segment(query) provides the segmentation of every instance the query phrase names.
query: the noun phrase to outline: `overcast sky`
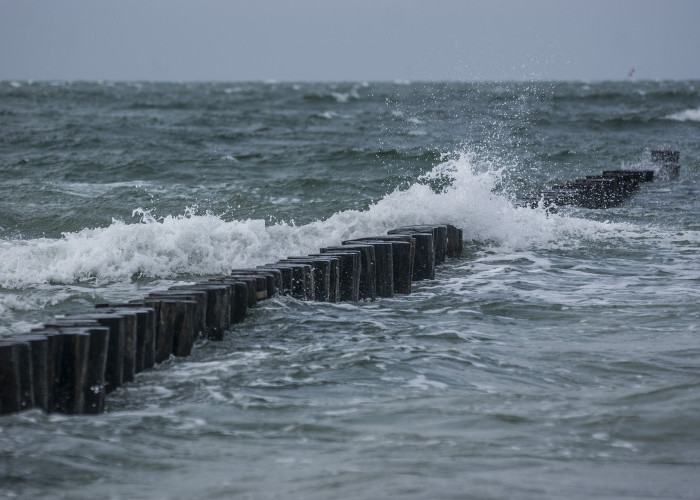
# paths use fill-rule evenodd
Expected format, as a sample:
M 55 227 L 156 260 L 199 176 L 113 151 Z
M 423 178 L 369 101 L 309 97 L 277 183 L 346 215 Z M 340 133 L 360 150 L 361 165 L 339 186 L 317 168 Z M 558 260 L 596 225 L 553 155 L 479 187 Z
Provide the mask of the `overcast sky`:
M 633 67 L 635 79 L 700 79 L 700 0 L 255 0 L 0 0 L 0 79 L 66 80 L 255 80 L 306 81 L 329 80 L 481 80 L 528 79 L 587 80 L 626 79 Z

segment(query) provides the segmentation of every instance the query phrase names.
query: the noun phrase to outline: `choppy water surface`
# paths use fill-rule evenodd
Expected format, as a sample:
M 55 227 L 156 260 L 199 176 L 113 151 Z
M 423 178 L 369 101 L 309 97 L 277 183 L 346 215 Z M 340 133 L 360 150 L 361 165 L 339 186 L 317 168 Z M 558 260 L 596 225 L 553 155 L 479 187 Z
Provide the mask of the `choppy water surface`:
M 414 295 L 354 304 L 303 303 L 286 297 L 267 301 L 218 343 L 201 343 L 190 358 L 170 360 L 110 395 L 105 415 L 86 417 L 47 415 L 35 410 L 0 418 L 0 497 L 121 498 L 696 498 L 700 489 L 700 213 L 699 190 L 700 82 L 405 84 L 373 83 L 315 84 L 245 83 L 207 84 L 0 82 L 0 336 L 22 332 L 56 315 L 89 309 L 94 303 L 141 297 L 152 290 L 302 253 L 351 237 L 376 234 L 406 223 L 449 222 L 465 229 L 465 253 L 440 268 L 436 281 L 416 283 Z M 513 207 L 513 199 L 534 189 L 609 169 L 647 163 L 650 149 L 681 150 L 681 179 L 646 185 L 621 207 L 605 210 L 567 209 L 555 214 Z

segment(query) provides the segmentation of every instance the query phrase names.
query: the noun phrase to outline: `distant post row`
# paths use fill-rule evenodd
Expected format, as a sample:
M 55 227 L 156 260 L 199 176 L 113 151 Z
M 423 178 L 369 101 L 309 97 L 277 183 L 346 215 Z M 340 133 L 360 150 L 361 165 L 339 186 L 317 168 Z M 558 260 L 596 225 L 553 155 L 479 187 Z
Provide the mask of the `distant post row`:
M 292 256 L 274 263 L 247 269 L 232 270 L 231 275 L 194 284 L 174 286 L 166 290 L 152 292 L 143 298 L 117 304 L 99 304 L 91 311 L 58 317 L 38 328 L 0 340 L 0 415 L 36 408 L 49 412 L 72 414 L 98 414 L 104 411 L 106 395 L 135 378 L 136 374 L 170 358 L 189 356 L 197 338 L 221 340 L 229 326 L 243 321 L 249 308 L 255 307 L 258 302 L 277 295 L 289 295 L 301 300 L 332 302 L 367 300 L 411 293 L 412 281 L 435 279 L 435 267 L 449 257 L 458 257 L 462 252 L 463 231 L 454 225 L 405 225 L 386 234 L 344 241 L 340 245 L 322 248 L 319 253 L 305 256 Z
M 554 186 L 549 190 L 527 196 L 517 201 L 517 205 L 533 208 L 541 206 L 553 212 L 559 206 L 575 206 L 594 209 L 601 209 L 619 206 L 636 191 L 641 183 L 654 181 L 656 176 L 663 180 L 677 180 L 680 170 L 680 153 L 676 151 L 654 150 L 651 154 L 651 160 L 658 170 L 608 170 L 599 175 L 590 176 Z

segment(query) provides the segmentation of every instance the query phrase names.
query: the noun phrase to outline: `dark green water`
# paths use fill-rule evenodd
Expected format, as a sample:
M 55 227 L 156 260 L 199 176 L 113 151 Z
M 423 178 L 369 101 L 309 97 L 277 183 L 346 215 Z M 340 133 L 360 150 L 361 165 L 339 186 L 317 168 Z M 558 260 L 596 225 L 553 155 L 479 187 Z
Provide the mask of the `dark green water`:
M 700 200 L 700 82 L 546 83 L 298 83 L 0 83 L 0 336 L 23 332 L 57 315 L 89 309 L 94 303 L 137 298 L 154 289 L 310 252 L 350 237 L 376 234 L 406 223 L 449 222 L 465 229 L 466 253 L 440 268 L 436 281 L 417 284 L 414 295 L 355 304 L 313 304 L 284 298 L 268 301 L 218 343 L 201 343 L 191 358 L 171 360 L 110 395 L 108 412 L 98 417 L 69 417 L 32 411 L 0 418 L 0 496 L 95 498 L 696 498 L 700 489 Z M 513 206 L 516 197 L 559 182 L 626 166 L 647 166 L 652 148 L 681 151 L 680 180 L 647 184 L 621 207 L 604 210 L 568 209 L 553 215 Z

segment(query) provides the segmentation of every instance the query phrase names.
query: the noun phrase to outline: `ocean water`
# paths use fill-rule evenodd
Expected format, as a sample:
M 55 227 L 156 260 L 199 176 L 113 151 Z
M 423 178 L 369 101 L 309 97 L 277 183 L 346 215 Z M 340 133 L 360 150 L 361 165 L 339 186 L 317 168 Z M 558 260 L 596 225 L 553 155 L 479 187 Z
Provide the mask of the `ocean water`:
M 175 283 L 190 282 L 295 255 L 314 253 L 320 247 L 414 223 L 451 223 L 464 229 L 465 252 L 439 268 L 436 280 L 415 283 L 413 295 L 349 304 L 319 304 L 284 297 L 266 301 L 218 342 L 200 342 L 190 358 L 169 360 L 110 395 L 106 414 L 94 416 L 49 415 L 33 410 L 0 418 L 0 497 L 35 498 L 621 498 L 699 498 L 700 484 L 700 82 L 300 83 L 149 83 L 0 81 L 0 337 L 25 332 L 57 315 L 91 309 L 95 303 L 133 299 Z M 618 168 L 648 167 L 651 149 L 674 149 L 682 154 L 679 180 L 647 184 L 620 207 L 603 210 L 565 208 L 556 213 L 514 207 L 516 198 L 559 182 Z

